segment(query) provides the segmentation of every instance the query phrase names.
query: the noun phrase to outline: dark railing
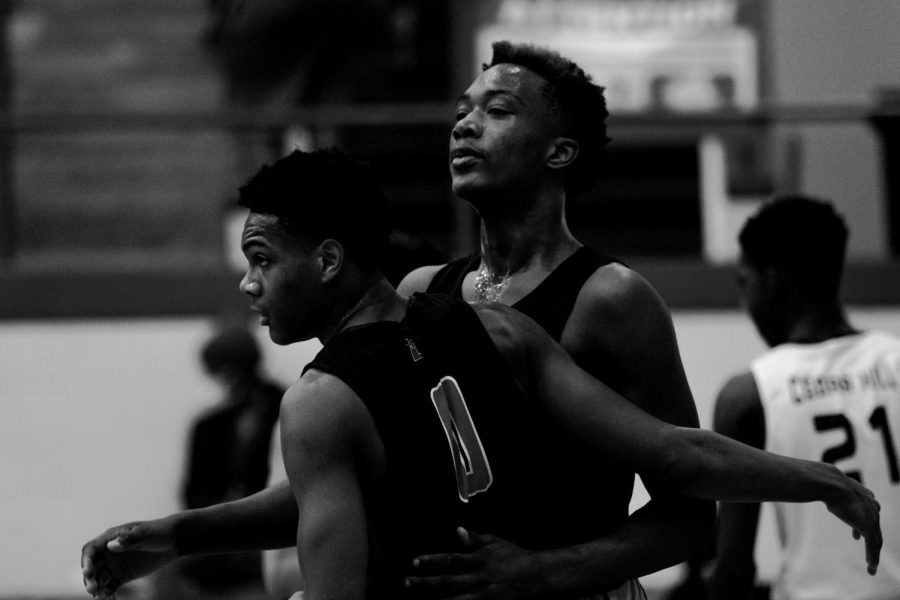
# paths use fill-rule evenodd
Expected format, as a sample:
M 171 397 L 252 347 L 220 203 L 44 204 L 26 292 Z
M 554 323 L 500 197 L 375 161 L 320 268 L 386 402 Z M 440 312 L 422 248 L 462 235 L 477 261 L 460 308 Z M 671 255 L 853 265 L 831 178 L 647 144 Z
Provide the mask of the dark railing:
M 228 111 L 104 112 L 0 114 L 0 134 L 53 133 L 128 130 L 207 130 L 231 127 L 264 128 L 297 123 L 308 123 L 323 126 L 450 124 L 453 116 L 453 102 L 318 106 L 292 110 Z M 713 112 L 661 111 L 619 112 L 608 118 L 609 127 L 624 136 L 641 135 L 652 132 L 656 136 L 716 132 L 770 125 L 856 123 L 882 118 L 900 118 L 900 106 L 873 107 L 861 104 L 783 105 L 763 106 L 751 111 L 721 110 Z
M 225 265 L 199 273 L 168 270 L 120 272 L 28 272 L 15 268 L 18 209 L 10 181 L 15 154 L 15 141 L 18 136 L 98 132 L 224 131 L 233 128 L 265 129 L 293 124 L 313 124 L 319 127 L 416 125 L 451 125 L 452 103 L 319 107 L 283 112 L 221 112 L 0 114 L 0 319 L 141 316 L 215 313 L 244 303 L 236 291 L 237 275 Z M 874 108 L 860 105 L 830 106 L 764 106 L 752 112 L 614 114 L 609 120 L 610 135 L 624 143 L 666 139 L 695 139 L 702 134 L 765 129 L 774 125 L 900 122 L 900 109 Z M 630 261 L 655 285 L 671 307 L 708 308 L 735 306 L 737 299 L 733 265 L 708 265 L 700 258 L 678 260 L 655 257 Z M 845 299 L 851 304 L 900 304 L 900 266 L 891 258 L 870 263 L 848 265 L 845 281 Z

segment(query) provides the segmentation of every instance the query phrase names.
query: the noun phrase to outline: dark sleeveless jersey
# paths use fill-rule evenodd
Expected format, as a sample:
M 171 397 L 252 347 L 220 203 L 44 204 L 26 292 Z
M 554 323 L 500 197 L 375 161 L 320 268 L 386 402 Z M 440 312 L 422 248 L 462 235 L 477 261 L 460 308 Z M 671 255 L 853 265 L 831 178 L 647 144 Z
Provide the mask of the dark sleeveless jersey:
M 584 503 L 579 496 L 590 491 L 591 500 L 603 498 L 604 479 L 584 464 L 576 475 L 569 466 L 582 463 L 584 453 L 568 436 L 562 435 L 521 391 L 481 321 L 467 302 L 445 295 L 414 294 L 403 322 L 377 322 L 349 328 L 328 342 L 308 367 L 332 374 L 348 384 L 364 402 L 374 420 L 386 452 L 386 478 L 376 484 L 375 503 L 369 510 L 373 539 L 380 551 L 374 554 L 377 566 L 371 572 L 386 574 L 371 592 L 372 598 L 396 592 L 416 555 L 460 550 L 454 533 L 457 525 L 495 534 L 529 549 L 551 548 L 593 540 L 609 531 L 606 516 L 591 502 Z
M 536 321 L 558 342 L 561 338 L 564 327 L 574 306 L 577 296 L 587 279 L 600 267 L 619 260 L 601 254 L 589 248 L 582 246 L 553 270 L 536 288 L 512 306 Z M 445 293 L 461 298 L 463 280 L 468 273 L 478 270 L 481 258 L 479 253 L 475 253 L 448 263 L 434 275 L 427 289 L 427 293 Z
M 573 497 L 555 500 L 547 509 L 555 511 L 571 510 L 574 519 L 579 519 L 584 512 L 593 511 L 602 531 L 611 531 L 626 519 L 633 489 L 634 473 L 616 463 L 609 462 L 598 468 L 594 462 L 590 466 L 581 460 L 560 462 L 559 477 L 572 480 Z M 553 337 L 559 341 L 581 289 L 590 276 L 601 266 L 620 261 L 582 246 L 553 270 L 538 286 L 511 307 L 531 317 Z M 479 252 L 448 263 L 434 275 L 427 289 L 427 293 L 445 293 L 462 299 L 462 283 L 467 274 L 479 268 L 481 258 Z M 596 373 L 602 366 L 582 365 L 586 370 Z M 596 485 L 597 480 L 604 483 L 600 487 Z

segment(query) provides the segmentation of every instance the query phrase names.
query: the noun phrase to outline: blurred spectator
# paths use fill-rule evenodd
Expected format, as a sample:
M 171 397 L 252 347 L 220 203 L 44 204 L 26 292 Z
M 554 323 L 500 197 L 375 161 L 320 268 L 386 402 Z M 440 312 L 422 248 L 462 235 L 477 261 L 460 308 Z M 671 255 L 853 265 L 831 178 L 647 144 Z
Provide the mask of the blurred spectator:
M 260 355 L 255 338 L 248 331 L 238 328 L 229 328 L 218 333 L 202 347 L 201 358 L 205 371 L 223 386 L 224 394 L 222 402 L 200 417 L 195 423 L 190 435 L 189 459 L 183 491 L 184 508 L 197 508 L 250 495 L 265 487 L 268 475 L 268 462 L 272 428 L 277 420 L 280 401 L 284 391 L 282 387 L 264 378 L 259 369 Z
M 209 0 L 212 17 L 207 39 L 225 74 L 228 94 L 233 101 L 255 104 L 269 100 L 279 93 L 287 93 L 294 103 L 302 105 L 318 103 L 326 97 L 348 99 L 375 91 L 366 85 L 389 61 L 384 60 L 390 36 L 390 16 L 386 0 Z
M 243 328 L 227 327 L 217 333 L 201 347 L 201 361 L 206 373 L 223 386 L 222 401 L 197 418 L 190 432 L 187 464 L 181 502 L 185 508 L 198 508 L 251 495 L 266 486 L 269 470 L 269 458 L 273 428 L 277 420 L 283 387 L 265 378 L 260 369 L 260 352 L 254 336 Z M 258 598 L 262 587 L 262 572 L 259 552 L 192 557 L 182 561 L 156 580 L 158 598 Z
M 281 111 L 320 105 L 422 100 L 424 96 L 444 98 L 446 40 L 433 34 L 445 11 L 447 2 L 437 0 L 423 3 L 407 0 L 209 0 L 210 20 L 205 39 L 224 75 L 227 108 L 242 110 L 276 109 Z M 233 128 L 236 158 L 235 177 L 242 182 L 259 164 L 267 162 L 296 147 L 308 150 L 322 146 L 339 144 L 337 129 L 322 129 L 306 123 L 292 125 L 289 131 L 276 126 L 265 131 L 248 125 Z M 428 68 L 436 62 L 442 68 Z

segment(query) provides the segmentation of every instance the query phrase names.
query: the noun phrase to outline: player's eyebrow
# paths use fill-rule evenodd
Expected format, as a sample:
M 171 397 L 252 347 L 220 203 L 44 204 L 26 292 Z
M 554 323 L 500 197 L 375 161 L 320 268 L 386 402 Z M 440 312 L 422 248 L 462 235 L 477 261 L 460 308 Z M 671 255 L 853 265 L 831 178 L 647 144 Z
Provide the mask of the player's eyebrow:
M 265 241 L 257 237 L 259 233 L 251 231 L 247 233 L 244 237 L 241 242 L 241 249 L 245 252 L 249 251 L 252 247 L 256 246 L 263 247 L 263 248 L 267 247 Z
M 484 92 L 484 96 L 488 100 L 499 96 L 510 97 L 519 104 L 524 104 L 521 98 L 513 91 L 505 89 L 491 89 Z M 457 104 L 465 102 L 471 102 L 472 98 L 471 94 L 467 93 L 463 93 L 457 100 Z

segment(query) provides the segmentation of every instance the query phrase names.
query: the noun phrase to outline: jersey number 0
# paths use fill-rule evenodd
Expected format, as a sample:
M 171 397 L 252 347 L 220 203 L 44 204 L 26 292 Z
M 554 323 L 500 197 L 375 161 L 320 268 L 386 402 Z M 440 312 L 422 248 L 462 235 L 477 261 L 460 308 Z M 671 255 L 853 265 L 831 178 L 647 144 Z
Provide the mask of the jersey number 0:
M 492 475 L 488 460 L 458 383 L 453 377 L 443 377 L 431 391 L 431 398 L 447 437 L 456 473 L 457 488 L 460 500 L 467 503 L 469 498 L 488 489 L 492 483 Z

